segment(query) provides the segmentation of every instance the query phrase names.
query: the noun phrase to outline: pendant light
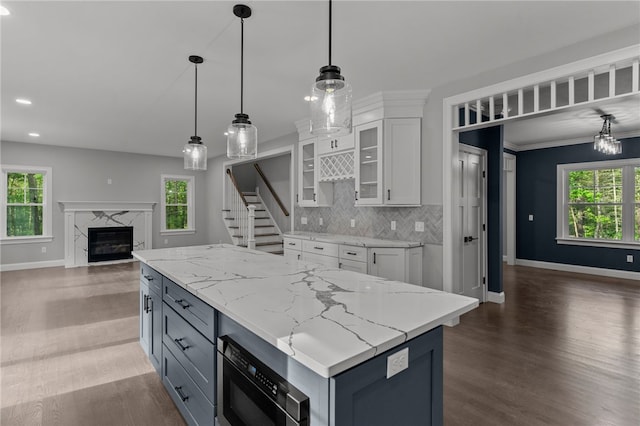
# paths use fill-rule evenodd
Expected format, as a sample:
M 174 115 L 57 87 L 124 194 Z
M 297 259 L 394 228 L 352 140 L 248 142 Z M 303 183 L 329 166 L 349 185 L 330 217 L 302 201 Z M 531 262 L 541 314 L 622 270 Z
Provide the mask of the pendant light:
M 230 159 L 252 159 L 257 157 L 257 129 L 249 120 L 249 116 L 243 112 L 243 94 L 244 90 L 243 81 L 244 58 L 243 60 L 244 40 L 244 19 L 251 17 L 251 7 L 240 4 L 234 6 L 233 11 L 234 15 L 240 18 L 241 22 L 241 82 L 240 89 L 240 113 L 235 114 L 235 118 L 232 122 L 227 131 L 227 157 Z
M 310 127 L 311 133 L 315 135 L 343 135 L 351 133 L 352 129 L 352 92 L 351 87 L 340 73 L 341 69 L 337 66 L 332 64 L 331 58 L 332 48 L 332 1 L 329 0 L 329 64 L 319 69 L 320 73 L 312 87 L 309 99 L 311 116 Z
M 622 147 L 620 142 L 611 134 L 611 121 L 614 117 L 608 113 L 600 117 L 604 120 L 601 131 L 596 135 L 594 137 L 594 149 L 602 153 L 609 155 L 622 154 Z
M 187 59 L 194 64 L 195 72 L 195 113 L 194 136 L 191 136 L 191 140 L 183 147 L 184 165 L 184 169 L 191 170 L 207 170 L 207 147 L 201 142 L 201 138 L 197 134 L 197 65 L 203 63 L 203 58 L 199 56 L 193 55 Z

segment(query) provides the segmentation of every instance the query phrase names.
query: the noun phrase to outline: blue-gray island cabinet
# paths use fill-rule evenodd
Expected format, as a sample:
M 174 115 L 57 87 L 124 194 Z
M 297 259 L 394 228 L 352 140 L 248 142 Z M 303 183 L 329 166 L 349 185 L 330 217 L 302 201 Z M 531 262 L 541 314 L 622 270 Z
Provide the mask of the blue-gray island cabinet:
M 442 325 L 479 305 L 477 300 L 417 286 L 304 262 L 286 260 L 270 254 L 229 245 L 213 245 L 133 252 L 144 268 L 151 269 L 163 277 L 163 382 L 189 424 L 212 424 L 213 416 L 221 413 L 215 381 L 221 379 L 221 372 L 216 370 L 216 338 L 227 336 L 309 398 L 308 424 L 314 426 L 367 425 L 425 425 L 442 423 Z

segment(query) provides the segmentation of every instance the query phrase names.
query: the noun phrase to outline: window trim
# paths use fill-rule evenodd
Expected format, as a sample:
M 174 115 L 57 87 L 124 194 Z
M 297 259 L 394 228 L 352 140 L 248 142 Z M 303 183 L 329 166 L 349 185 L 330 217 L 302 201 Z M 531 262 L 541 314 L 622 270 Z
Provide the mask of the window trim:
M 640 242 L 634 240 L 635 233 L 634 208 L 636 203 L 634 190 L 635 182 L 634 169 L 640 167 L 640 159 L 636 158 L 611 160 L 564 164 L 557 164 L 557 192 L 556 215 L 556 240 L 557 244 L 586 246 L 599 247 L 637 249 L 640 247 Z M 569 235 L 568 212 L 569 180 L 569 172 L 579 170 L 611 169 L 609 168 L 622 168 L 622 186 L 623 190 L 622 211 L 623 218 L 631 217 L 633 219 L 623 221 L 622 240 L 593 239 L 572 237 Z
M 0 241 L 4 244 L 13 244 L 52 242 L 53 239 L 52 230 L 52 197 L 53 199 L 52 184 L 52 167 L 40 166 L 15 165 L 1 164 L 1 177 L 0 190 L 2 194 L 0 202 L 0 225 L 2 228 L 0 231 Z M 7 175 L 14 172 L 21 173 L 37 173 L 42 174 L 44 178 L 43 193 L 43 211 L 42 218 L 43 222 L 42 235 L 30 236 L 7 236 L 7 217 L 6 213 L 7 207 Z
M 161 174 L 161 224 L 160 235 L 188 235 L 196 233 L 195 224 L 195 207 L 194 203 L 195 181 L 195 177 L 186 175 L 175 175 Z M 168 180 L 178 180 L 187 182 L 187 228 L 183 229 L 166 229 L 166 205 L 165 182 Z

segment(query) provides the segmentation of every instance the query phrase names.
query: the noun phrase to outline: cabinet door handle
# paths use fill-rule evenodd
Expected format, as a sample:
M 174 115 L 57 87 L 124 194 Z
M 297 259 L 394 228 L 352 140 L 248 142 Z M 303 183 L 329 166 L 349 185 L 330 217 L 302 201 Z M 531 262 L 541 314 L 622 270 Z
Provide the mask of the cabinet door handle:
M 390 189 L 388 189 L 388 200 L 390 200 Z
M 191 305 L 183 300 L 184 299 L 178 299 L 174 301 L 174 302 L 178 304 L 184 309 L 186 309 L 190 307 Z
M 335 141 L 331 140 L 331 149 L 335 148 L 334 147 L 334 142 Z
M 153 276 L 149 275 L 143 275 L 145 279 L 149 280 L 147 281 L 152 281 L 154 280 Z
M 338 148 L 338 141 L 336 138 L 335 143 L 335 148 Z
M 376 264 L 376 254 L 374 251 L 373 256 L 373 264 Z
M 183 402 L 186 402 L 189 398 L 189 397 L 183 394 L 181 386 L 178 386 L 174 387 L 175 390 L 176 391 Z
M 359 200 L 358 199 L 358 191 L 355 191 L 355 201 Z
M 339 262 L 339 266 L 338 264 L 339 269 L 342 269 L 342 262 Z
M 188 345 L 184 345 L 181 343 L 184 339 L 183 338 L 177 339 L 178 338 L 174 339 L 174 342 L 179 346 L 182 351 L 186 351 L 190 346 Z
M 143 310 L 146 314 L 147 313 L 149 312 L 148 307 L 148 295 L 144 295 L 143 306 Z
M 316 199 L 316 193 L 314 193 L 313 196 L 313 200 L 315 203 Z
M 301 255 L 299 253 L 297 256 L 298 261 L 299 260 L 301 259 Z
M 355 252 L 346 252 L 347 255 L 352 255 L 354 256 L 358 254 Z
M 296 194 L 296 203 L 299 202 L 299 194 Z
M 322 250 L 325 248 L 321 247 L 314 246 L 314 249 L 318 250 Z

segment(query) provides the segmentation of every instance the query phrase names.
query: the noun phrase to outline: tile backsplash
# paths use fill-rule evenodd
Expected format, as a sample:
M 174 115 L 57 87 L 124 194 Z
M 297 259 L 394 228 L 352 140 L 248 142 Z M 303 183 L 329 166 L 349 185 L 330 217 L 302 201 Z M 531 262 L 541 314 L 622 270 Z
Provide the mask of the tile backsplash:
M 443 211 L 442 205 L 425 205 L 418 207 L 355 207 L 353 198 L 354 188 L 354 180 L 334 182 L 334 204 L 330 207 L 295 207 L 295 230 L 300 231 L 328 233 L 394 240 L 417 241 L 434 245 L 442 245 L 443 237 L 442 221 Z M 415 225 L 417 221 L 424 222 L 424 232 L 415 232 Z M 396 221 L 396 230 L 391 230 L 391 221 Z M 307 220 L 307 225 L 300 222 L 304 216 Z M 355 227 L 351 227 L 352 218 L 355 222 Z M 324 224 L 320 225 L 320 218 Z

